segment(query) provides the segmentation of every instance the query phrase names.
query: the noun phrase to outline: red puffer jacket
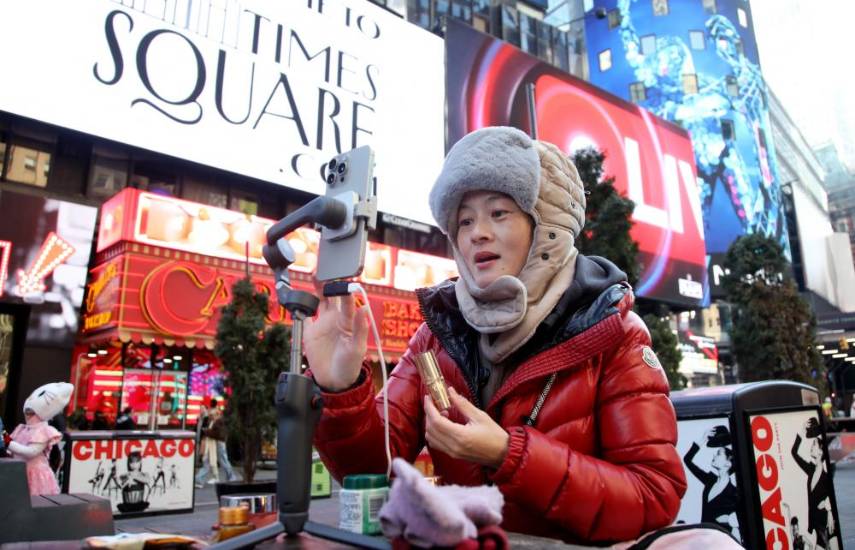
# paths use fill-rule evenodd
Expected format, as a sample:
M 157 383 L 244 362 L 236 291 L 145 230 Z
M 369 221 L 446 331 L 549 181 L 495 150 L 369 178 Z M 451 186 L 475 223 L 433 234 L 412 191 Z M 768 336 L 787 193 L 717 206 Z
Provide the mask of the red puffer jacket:
M 426 321 L 410 341 L 409 348 L 390 376 L 388 387 L 392 454 L 412 462 L 425 445 L 422 400 L 426 392 L 411 357 L 430 348 L 435 352 L 446 383 L 488 412 L 510 435 L 508 455 L 497 471 L 429 449 L 437 472 L 445 484 L 476 485 L 495 483 L 506 498 L 502 526 L 508 530 L 586 543 L 629 540 L 673 522 L 686 486 L 683 468 L 675 447 L 677 434 L 675 414 L 668 397 L 668 381 L 651 350 L 649 333 L 640 318 L 631 311 L 634 296 L 626 283 L 611 285 L 585 306 L 543 322 L 554 325 L 541 331 L 521 350 L 526 358 L 509 376 L 484 408 L 475 390 L 484 378 L 477 360 L 477 335 L 462 325 L 451 283 L 418 292 Z M 338 480 L 351 473 L 385 472 L 381 394 L 375 397 L 366 368 L 357 386 L 340 393 L 324 393 L 324 410 L 314 442 L 327 466 Z M 525 423 L 552 372 L 558 374 L 533 426 Z

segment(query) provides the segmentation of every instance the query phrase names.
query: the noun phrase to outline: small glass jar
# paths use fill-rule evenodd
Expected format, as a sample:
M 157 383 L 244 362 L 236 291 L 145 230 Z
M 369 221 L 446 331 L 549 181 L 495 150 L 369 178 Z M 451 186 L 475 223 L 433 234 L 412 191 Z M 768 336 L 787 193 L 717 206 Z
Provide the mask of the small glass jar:
M 387 477 L 382 474 L 359 474 L 344 477 L 342 489 L 339 494 L 340 522 L 338 526 L 342 529 L 362 534 L 373 535 L 381 533 L 379 514 L 381 508 L 388 498 L 389 486 Z
M 219 529 L 216 537 L 216 541 L 223 541 L 246 533 L 255 529 L 254 525 L 249 522 L 249 508 L 245 506 L 238 506 L 234 507 L 219 507 Z

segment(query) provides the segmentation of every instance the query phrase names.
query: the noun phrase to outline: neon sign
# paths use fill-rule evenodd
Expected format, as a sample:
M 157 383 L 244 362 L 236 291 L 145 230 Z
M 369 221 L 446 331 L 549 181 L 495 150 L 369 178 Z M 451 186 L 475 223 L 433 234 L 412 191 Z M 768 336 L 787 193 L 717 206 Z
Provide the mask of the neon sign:
M 23 296 L 41 293 L 45 291 L 44 279 L 54 271 L 57 267 L 74 254 L 75 250 L 70 244 L 61 238 L 55 233 L 51 231 L 46 238 L 39 251 L 33 264 L 27 269 L 18 269 L 17 274 L 18 283 L 16 287 L 16 293 Z
M 5 289 L 5 285 L 8 275 L 8 271 L 9 261 L 12 245 L 11 241 L 0 240 L 0 297 L 2 297 Z

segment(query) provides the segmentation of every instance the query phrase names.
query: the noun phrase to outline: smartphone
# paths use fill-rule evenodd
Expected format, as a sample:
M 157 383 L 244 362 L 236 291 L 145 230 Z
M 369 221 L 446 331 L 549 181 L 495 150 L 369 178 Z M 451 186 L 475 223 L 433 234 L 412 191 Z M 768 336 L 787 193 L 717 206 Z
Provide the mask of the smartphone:
M 361 201 L 374 196 L 374 154 L 370 146 L 363 146 L 336 156 L 326 164 L 323 175 L 326 183 L 326 196 L 335 198 L 345 203 L 348 208 L 347 220 L 341 228 L 331 229 L 322 227 L 317 272 L 317 278 L 322 281 L 352 278 L 362 273 L 364 265 L 367 236 L 366 218 L 354 216 L 354 210 Z

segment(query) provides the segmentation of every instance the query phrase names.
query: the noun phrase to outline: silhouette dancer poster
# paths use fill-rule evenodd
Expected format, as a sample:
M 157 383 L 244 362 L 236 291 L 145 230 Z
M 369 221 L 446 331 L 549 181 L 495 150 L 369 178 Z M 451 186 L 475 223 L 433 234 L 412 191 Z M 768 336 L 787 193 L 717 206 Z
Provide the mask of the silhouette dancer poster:
M 193 432 L 179 432 L 166 436 L 157 433 L 151 438 L 132 438 L 113 438 L 112 432 L 79 432 L 72 434 L 67 491 L 71 493 L 88 493 L 110 499 L 115 516 L 170 511 L 187 511 L 193 508 L 193 488 L 195 441 Z

